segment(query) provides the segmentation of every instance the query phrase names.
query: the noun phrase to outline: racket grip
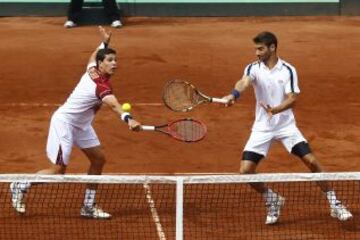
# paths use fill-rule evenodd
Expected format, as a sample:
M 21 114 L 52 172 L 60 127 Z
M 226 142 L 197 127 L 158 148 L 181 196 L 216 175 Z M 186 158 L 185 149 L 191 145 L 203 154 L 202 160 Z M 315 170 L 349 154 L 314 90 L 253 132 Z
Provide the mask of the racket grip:
M 148 131 L 154 131 L 155 130 L 155 126 L 153 126 L 141 125 L 141 130 Z
M 229 101 L 221 98 L 211 98 L 211 102 L 218 103 L 227 104 L 228 102 Z

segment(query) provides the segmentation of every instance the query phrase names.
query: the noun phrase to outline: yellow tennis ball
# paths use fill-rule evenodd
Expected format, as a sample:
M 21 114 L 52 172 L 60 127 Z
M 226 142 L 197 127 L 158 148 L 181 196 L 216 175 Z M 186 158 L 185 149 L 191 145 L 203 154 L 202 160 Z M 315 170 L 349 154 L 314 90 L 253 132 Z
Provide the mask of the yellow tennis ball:
M 130 103 L 126 103 L 122 104 L 122 110 L 126 112 L 130 112 L 131 108 L 131 107 Z

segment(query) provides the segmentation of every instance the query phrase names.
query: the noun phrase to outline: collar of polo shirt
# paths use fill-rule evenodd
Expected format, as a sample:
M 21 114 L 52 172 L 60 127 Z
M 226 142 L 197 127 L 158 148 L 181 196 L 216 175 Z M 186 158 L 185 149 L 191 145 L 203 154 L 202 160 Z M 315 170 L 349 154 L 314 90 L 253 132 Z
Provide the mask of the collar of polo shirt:
M 275 68 L 273 68 L 270 70 L 276 69 L 281 70 L 282 66 L 283 68 L 283 63 L 282 59 L 278 58 L 278 60 L 274 67 Z M 260 65 L 262 68 L 269 69 L 263 62 L 260 62 Z

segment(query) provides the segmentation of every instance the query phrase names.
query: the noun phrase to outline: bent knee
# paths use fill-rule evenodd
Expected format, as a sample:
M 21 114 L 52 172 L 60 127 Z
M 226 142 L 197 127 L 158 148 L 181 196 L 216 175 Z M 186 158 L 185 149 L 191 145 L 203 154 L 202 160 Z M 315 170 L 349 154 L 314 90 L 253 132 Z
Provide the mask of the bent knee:
M 240 174 L 251 174 L 255 173 L 255 171 L 250 169 L 251 168 L 247 168 L 241 167 L 240 170 Z
M 65 174 L 66 170 L 66 166 L 64 165 L 54 165 L 53 164 L 52 169 L 55 175 L 56 174 Z
M 255 168 L 256 170 L 257 165 L 260 161 L 260 160 L 264 158 L 264 155 L 250 151 L 244 151 L 242 157 L 242 159 L 240 169 L 240 173 L 243 174 L 251 174 L 255 173 Z
M 101 167 L 105 165 L 106 161 L 106 160 L 105 156 L 101 155 L 102 156 L 97 156 L 96 158 L 92 159 L 91 164 L 97 166 Z
M 312 152 L 310 147 L 308 143 L 304 141 L 303 141 L 294 145 L 291 150 L 291 153 L 299 157 L 299 158 L 303 158 L 310 154 Z
M 102 154 L 100 154 L 96 156 L 92 161 L 93 164 L 101 166 L 104 166 L 106 162 L 106 159 L 104 155 Z
M 243 161 L 242 162 L 240 168 L 240 174 L 254 174 L 255 172 L 255 171 L 257 165 L 251 161 L 245 161 L 247 160 Z

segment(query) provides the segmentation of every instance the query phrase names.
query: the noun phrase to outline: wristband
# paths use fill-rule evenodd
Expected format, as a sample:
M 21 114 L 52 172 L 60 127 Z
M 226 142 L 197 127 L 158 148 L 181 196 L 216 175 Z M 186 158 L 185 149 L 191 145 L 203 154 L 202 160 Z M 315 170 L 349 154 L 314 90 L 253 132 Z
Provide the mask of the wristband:
M 121 120 L 122 120 L 127 123 L 128 123 L 129 119 L 132 119 L 132 116 L 127 112 L 125 112 L 121 114 Z
M 234 89 L 233 89 L 231 93 L 231 95 L 233 95 L 235 99 L 238 99 L 240 96 L 240 92 L 238 90 Z
M 98 49 L 106 49 L 108 47 L 108 43 L 103 42 L 99 45 Z

